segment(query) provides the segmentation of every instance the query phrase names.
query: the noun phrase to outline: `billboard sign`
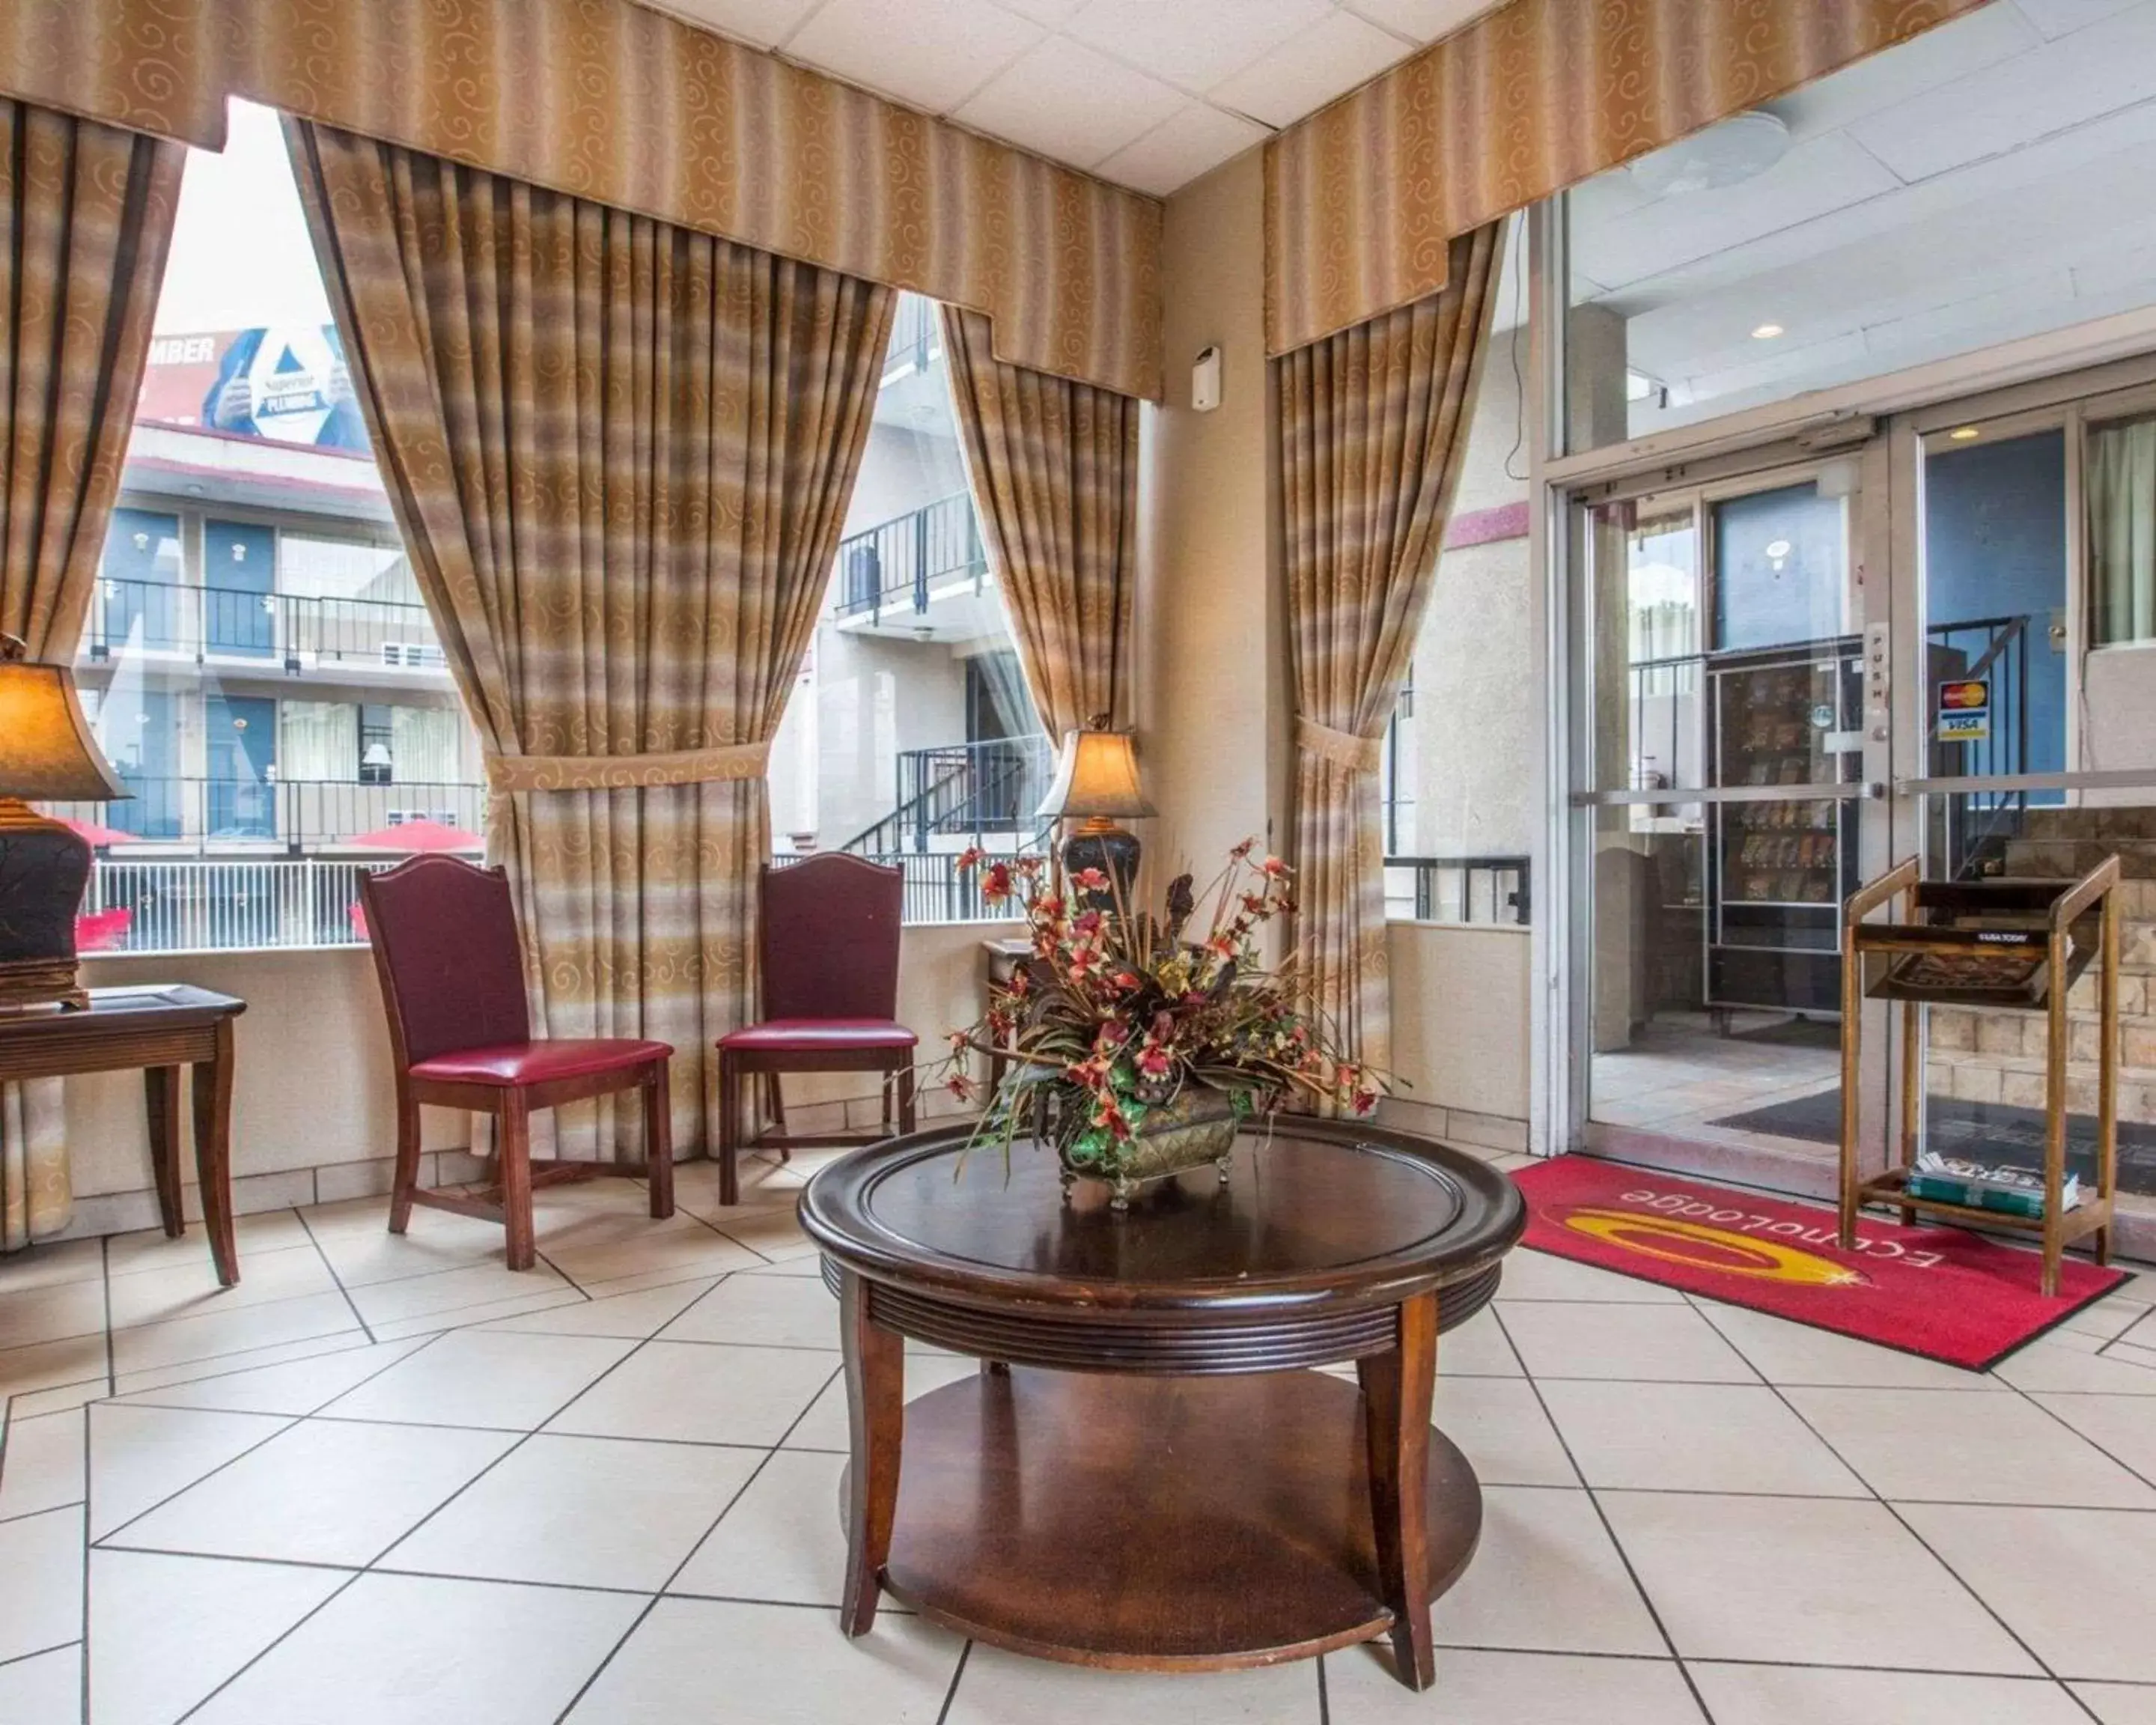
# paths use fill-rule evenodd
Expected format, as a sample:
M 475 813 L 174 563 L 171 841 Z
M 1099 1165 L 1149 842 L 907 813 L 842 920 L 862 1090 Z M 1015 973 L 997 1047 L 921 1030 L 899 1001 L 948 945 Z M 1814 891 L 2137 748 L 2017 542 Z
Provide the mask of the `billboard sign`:
M 139 421 L 327 449 L 364 452 L 369 446 L 336 329 L 331 324 L 259 326 L 239 331 L 157 336 L 152 341 L 136 413 Z

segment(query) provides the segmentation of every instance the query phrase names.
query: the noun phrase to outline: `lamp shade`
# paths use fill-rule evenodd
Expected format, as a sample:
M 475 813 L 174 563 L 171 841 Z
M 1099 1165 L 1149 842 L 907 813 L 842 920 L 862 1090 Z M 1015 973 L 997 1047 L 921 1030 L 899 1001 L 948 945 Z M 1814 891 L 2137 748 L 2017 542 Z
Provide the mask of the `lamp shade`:
M 77 696 L 71 672 L 65 668 L 8 655 L 0 643 L 0 795 L 37 801 L 90 801 L 123 798 L 131 795 L 106 762 L 91 732 Z
M 1074 729 L 1065 733 L 1056 776 L 1036 814 L 1042 818 L 1116 819 L 1152 815 L 1157 812 L 1142 793 L 1132 739 L 1128 734 L 1102 730 Z

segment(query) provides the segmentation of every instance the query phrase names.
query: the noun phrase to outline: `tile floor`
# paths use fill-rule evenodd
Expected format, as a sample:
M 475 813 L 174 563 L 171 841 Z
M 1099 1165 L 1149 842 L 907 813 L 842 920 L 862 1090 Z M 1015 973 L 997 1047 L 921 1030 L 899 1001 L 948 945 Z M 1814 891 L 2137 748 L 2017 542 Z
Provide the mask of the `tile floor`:
M 508 1276 L 494 1229 L 422 1211 L 405 1240 L 387 1237 L 379 1200 L 248 1219 L 241 1289 L 213 1291 L 200 1237 L 126 1236 L 33 1252 L 0 1262 L 0 1720 L 9 1725 L 1076 1725 L 1151 1717 L 1183 1725 L 1542 1725 L 1591 1717 L 1599 1725 L 2150 1725 L 2156 1721 L 2156 1271 L 1981 1378 L 1527 1252 L 1514 1255 L 1496 1305 L 1441 1343 L 1438 1419 L 1472 1456 L 1487 1491 L 1482 1551 L 1438 1611 L 1440 1690 L 1412 1697 L 1373 1649 L 1267 1671 L 1170 1679 L 1091 1672 L 1006 1656 L 889 1612 L 864 1643 L 841 1641 L 831 1613 L 843 1559 L 834 1507 L 846 1434 L 833 1307 L 788 1211 L 799 1173 L 759 1165 L 744 1207 L 721 1210 L 708 1168 L 681 1169 L 682 1214 L 653 1225 L 628 1182 L 554 1190 L 542 1201 L 542 1268 Z M 973 1368 L 970 1362 L 920 1349 L 907 1368 L 916 1394 Z

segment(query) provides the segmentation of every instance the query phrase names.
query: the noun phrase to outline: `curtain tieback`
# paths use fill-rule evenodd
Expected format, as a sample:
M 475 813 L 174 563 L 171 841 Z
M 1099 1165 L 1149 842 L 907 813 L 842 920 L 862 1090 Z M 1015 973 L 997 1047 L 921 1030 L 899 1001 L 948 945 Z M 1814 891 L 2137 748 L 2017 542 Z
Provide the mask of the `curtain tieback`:
M 1382 764 L 1383 738 L 1369 739 L 1299 716 L 1296 720 L 1295 738 L 1297 747 L 1349 771 L 1376 773 Z
M 555 756 L 487 754 L 484 760 L 489 789 L 497 793 L 603 790 L 661 787 L 761 778 L 766 774 L 770 744 L 767 741 L 700 749 L 618 756 Z

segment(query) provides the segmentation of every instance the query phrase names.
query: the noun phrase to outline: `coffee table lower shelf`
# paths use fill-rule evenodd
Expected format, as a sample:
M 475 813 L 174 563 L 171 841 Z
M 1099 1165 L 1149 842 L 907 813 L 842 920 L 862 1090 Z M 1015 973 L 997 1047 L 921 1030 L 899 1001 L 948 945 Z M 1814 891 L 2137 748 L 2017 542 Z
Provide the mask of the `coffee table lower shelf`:
M 1311 1656 L 1385 1634 L 1394 1617 L 1378 1594 L 1360 1393 L 1351 1382 L 1312 1371 L 1199 1378 L 1069 1373 L 1023 1368 L 954 1382 L 907 1404 L 895 1530 L 884 1579 L 891 1594 L 927 1618 L 985 1642 L 1024 1654 L 1101 1668 L 1199 1671 L 1264 1665 Z M 1432 1431 L 1426 1494 L 1431 1598 L 1444 1593 L 1466 1568 L 1480 1535 L 1482 1498 L 1471 1466 L 1449 1439 Z

